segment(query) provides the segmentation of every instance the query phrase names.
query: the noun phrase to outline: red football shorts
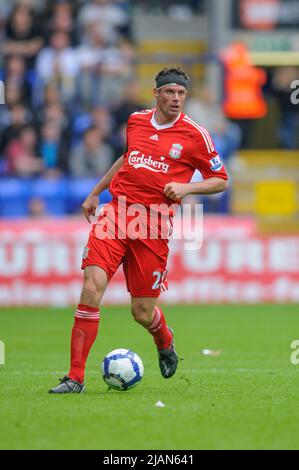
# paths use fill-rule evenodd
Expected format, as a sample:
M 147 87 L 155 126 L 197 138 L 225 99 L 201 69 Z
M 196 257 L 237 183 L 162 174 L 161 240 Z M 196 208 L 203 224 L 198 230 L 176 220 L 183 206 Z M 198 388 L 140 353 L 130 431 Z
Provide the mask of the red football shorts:
M 134 233 L 140 232 L 140 224 L 149 233 L 149 227 L 147 223 L 147 219 L 136 225 L 134 221 L 136 218 L 126 215 L 120 220 L 118 211 L 115 204 L 112 202 L 103 207 L 97 221 L 93 226 L 90 232 L 88 242 L 84 249 L 82 263 L 82 270 L 87 266 L 94 265 L 98 266 L 106 272 L 109 282 L 122 263 L 128 291 L 132 297 L 158 297 L 161 291 L 167 290 L 167 276 L 168 238 L 161 238 L 139 237 L 134 239 Z M 110 210 L 114 210 L 114 216 L 111 215 Z

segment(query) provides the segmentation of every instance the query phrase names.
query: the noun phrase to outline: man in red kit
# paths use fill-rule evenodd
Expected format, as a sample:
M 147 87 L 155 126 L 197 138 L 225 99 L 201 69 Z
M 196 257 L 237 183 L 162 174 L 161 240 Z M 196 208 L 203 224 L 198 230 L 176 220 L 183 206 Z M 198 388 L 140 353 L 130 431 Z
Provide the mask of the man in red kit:
M 162 69 L 156 77 L 156 86 L 153 91 L 156 102 L 156 108 L 133 113 L 128 119 L 127 132 L 127 149 L 95 187 L 82 205 L 84 213 L 88 221 L 96 212 L 100 193 L 108 187 L 114 199 L 102 209 L 97 221 L 92 227 L 83 255 L 84 280 L 79 304 L 75 316 L 71 339 L 71 364 L 69 372 L 50 393 L 80 393 L 84 391 L 84 377 L 86 361 L 91 347 L 97 336 L 100 316 L 99 305 L 108 283 L 118 268 L 122 263 L 128 290 L 131 296 L 131 310 L 135 321 L 141 324 L 153 337 L 157 348 L 160 369 L 163 377 L 168 378 L 175 374 L 179 362 L 173 343 L 173 331 L 167 326 L 163 311 L 156 304 L 161 291 L 167 288 L 166 270 L 168 251 L 168 239 L 163 231 L 163 222 L 158 223 L 158 229 L 153 231 L 147 212 L 142 220 L 145 221 L 145 236 L 131 236 L 127 229 L 132 221 L 137 205 L 159 214 L 171 225 L 172 209 L 167 213 L 167 209 L 189 194 L 207 195 L 222 192 L 227 188 L 227 174 L 210 136 L 208 131 L 198 125 L 181 111 L 186 97 L 189 78 L 179 67 Z M 203 181 L 190 183 L 193 173 L 197 168 L 203 176 Z

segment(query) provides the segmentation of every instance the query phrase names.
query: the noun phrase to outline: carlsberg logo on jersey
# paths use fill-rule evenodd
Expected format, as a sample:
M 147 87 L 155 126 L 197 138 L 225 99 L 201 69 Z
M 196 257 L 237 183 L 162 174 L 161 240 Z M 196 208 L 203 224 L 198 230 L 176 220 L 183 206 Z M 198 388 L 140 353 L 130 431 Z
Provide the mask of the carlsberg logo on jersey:
M 128 159 L 128 163 L 137 169 L 140 168 L 145 168 L 151 171 L 161 173 L 167 173 L 169 168 L 168 164 L 164 162 L 165 158 L 165 157 L 161 156 L 160 161 L 156 160 L 155 161 L 151 155 L 147 156 L 139 151 L 132 151 L 129 156 Z

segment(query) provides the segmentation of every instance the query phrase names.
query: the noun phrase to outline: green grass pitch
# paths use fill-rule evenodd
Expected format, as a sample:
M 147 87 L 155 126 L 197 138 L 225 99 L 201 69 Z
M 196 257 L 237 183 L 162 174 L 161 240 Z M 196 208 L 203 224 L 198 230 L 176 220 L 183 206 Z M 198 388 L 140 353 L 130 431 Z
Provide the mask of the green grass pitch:
M 69 368 L 69 340 L 73 317 L 73 309 L 18 309 L 2 308 L 0 315 L 0 339 L 5 343 L 6 363 L 0 367 L 0 418 L 0 449 L 87 449 L 124 450 L 147 449 L 152 450 L 173 449 L 299 449 L 299 365 L 292 365 L 290 361 L 292 340 L 299 339 L 298 305 L 194 306 L 168 306 L 164 308 L 169 324 L 174 327 L 176 346 L 179 356 L 183 358 L 174 377 L 165 381 L 160 375 L 155 348 L 151 336 L 132 320 L 128 307 L 103 307 L 100 332 L 89 358 L 86 377 L 86 394 L 56 396 L 46 393 Z M 134 349 L 143 359 L 145 370 L 144 378 L 136 388 L 126 392 L 108 391 L 100 373 L 100 366 L 103 356 L 111 350 L 122 347 Z M 224 352 L 218 357 L 203 356 L 200 351 L 205 348 L 220 349 Z M 165 404 L 164 408 L 154 407 L 158 399 Z

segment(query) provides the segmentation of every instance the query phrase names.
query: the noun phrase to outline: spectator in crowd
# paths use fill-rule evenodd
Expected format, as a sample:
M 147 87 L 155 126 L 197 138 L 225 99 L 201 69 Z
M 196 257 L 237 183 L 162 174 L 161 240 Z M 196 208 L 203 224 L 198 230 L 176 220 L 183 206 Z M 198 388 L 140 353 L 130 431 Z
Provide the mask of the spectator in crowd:
M 33 97 L 32 104 L 33 102 L 33 107 L 37 109 L 38 114 L 42 114 L 43 110 L 51 104 L 55 104 L 59 105 L 61 104 L 60 95 L 60 91 L 57 85 L 53 82 L 49 82 L 49 83 L 45 85 L 42 83 L 36 83 L 36 86 L 33 87 Z
M 29 200 L 28 207 L 28 215 L 32 218 L 39 218 L 44 217 L 47 215 L 44 200 L 38 197 L 33 197 Z
M 85 131 L 90 127 L 96 127 L 99 131 L 106 142 L 110 141 L 112 130 L 114 126 L 113 119 L 110 112 L 106 107 L 102 106 L 96 106 L 87 111 L 80 114 L 76 117 L 74 119 L 73 127 L 72 131 L 74 136 L 73 141 L 76 145 L 76 142 L 80 142 Z
M 5 104 L 1 105 L 0 122 L 0 132 L 6 131 L 7 127 L 10 125 L 11 119 L 11 109 L 16 105 L 23 102 L 23 98 L 21 89 L 20 89 L 12 82 L 5 82 Z M 1 145 L 1 133 L 0 135 L 0 147 Z
M 91 110 L 90 117 L 91 115 L 91 122 L 92 126 L 96 127 L 101 134 L 104 140 L 108 141 L 111 135 L 113 124 L 113 120 L 110 111 L 104 106 L 97 106 Z
M 69 164 L 71 175 L 77 177 L 99 177 L 104 175 L 112 165 L 113 161 L 113 153 L 111 147 L 104 143 L 102 135 L 96 127 L 92 127 L 85 131 L 83 142 L 74 148 L 73 152 L 71 154 Z
M 100 87 L 101 75 L 101 66 L 103 58 L 103 52 L 106 47 L 106 40 L 102 25 L 92 24 L 89 28 L 86 35 L 85 40 L 78 48 L 78 62 L 80 69 L 80 79 L 78 82 L 78 93 L 80 101 L 84 107 L 89 107 L 101 103 L 102 99 Z
M 61 131 L 59 125 L 60 124 L 53 120 L 47 122 L 43 124 L 41 128 L 41 132 L 39 148 L 39 152 L 43 161 L 44 170 L 47 175 L 55 176 L 55 175 L 59 176 L 67 169 L 68 149 L 61 135 Z
M 118 100 L 122 93 L 125 82 L 131 78 L 131 71 L 135 58 L 135 51 L 133 46 L 126 40 L 121 40 L 119 43 L 112 46 L 108 43 L 103 25 L 101 24 L 92 24 L 89 28 L 86 35 L 86 40 L 78 49 L 78 61 L 80 68 L 80 79 L 78 82 L 78 92 L 80 99 L 85 106 L 93 106 L 99 104 L 103 104 L 110 105 Z
M 73 16 L 73 11 L 72 6 L 69 2 L 63 1 L 56 3 L 53 7 L 53 11 L 52 16 L 50 21 L 48 21 L 47 26 L 49 36 L 56 31 L 64 32 L 70 37 L 72 46 L 77 46 L 78 42 L 78 37 L 75 26 L 75 22 Z
M 24 4 L 18 4 L 14 9 L 8 21 L 5 34 L 6 38 L 2 51 L 5 56 L 16 55 L 21 56 L 26 60 L 28 68 L 33 67 L 34 61 L 38 51 L 42 48 L 44 41 L 42 35 L 37 26 L 33 12 L 30 7 Z
M 44 107 L 47 103 L 47 97 L 48 93 L 52 95 L 52 90 L 55 90 L 55 93 L 57 93 L 57 102 L 59 102 L 59 91 L 55 85 L 51 83 L 46 84 L 45 86 L 42 82 L 38 82 L 36 79 L 35 82 L 32 88 L 32 106 L 35 110 L 37 113 L 41 113 Z M 50 91 L 48 92 L 48 88 Z
M 11 141 L 7 147 L 6 151 L 8 166 L 8 174 L 14 176 L 23 177 L 34 176 L 40 174 L 43 168 L 42 160 L 37 153 L 37 135 L 35 129 L 30 125 L 26 125 L 19 131 L 18 136 Z
M 113 110 L 113 117 L 115 121 L 116 127 L 119 128 L 125 123 L 126 123 L 129 117 L 133 112 L 141 110 L 146 108 L 146 105 L 140 102 L 139 95 L 139 88 L 137 83 L 134 79 L 127 84 L 123 91 L 122 100 L 116 106 Z
M 61 132 L 67 130 L 69 126 L 69 119 L 66 111 L 60 103 L 54 103 L 46 106 L 41 109 L 39 115 L 38 114 L 39 123 L 42 124 L 48 121 L 55 121 L 56 125 L 57 125 Z
M 70 47 L 70 39 L 69 35 L 62 31 L 57 31 L 50 37 L 50 45 L 42 50 L 37 57 L 36 70 L 38 79 L 43 87 L 50 83 L 54 84 L 59 89 L 61 102 L 65 104 L 70 104 L 75 95 L 75 86 L 78 69 L 77 54 L 74 48 Z
M 59 132 L 62 145 L 66 152 L 68 151 L 70 146 L 72 135 L 72 130 L 70 122 L 70 118 L 66 110 L 62 107 L 60 103 L 53 103 L 46 106 L 42 108 L 38 114 L 37 123 L 39 128 L 46 123 L 50 122 L 54 124 L 57 128 Z
M 96 25 L 100 25 L 105 28 L 105 38 L 109 44 L 116 44 L 120 32 L 127 31 L 129 21 L 129 17 L 126 11 L 119 5 L 115 2 L 111 0 L 92 0 L 84 5 L 83 5 L 79 14 L 79 24 L 83 31 L 84 34 L 92 24 Z
M 120 100 L 124 90 L 126 83 L 133 79 L 132 71 L 135 61 L 135 50 L 132 44 L 126 40 L 122 40 L 114 47 L 106 48 L 103 52 L 101 67 L 101 85 L 100 92 L 103 98 L 103 103 L 109 106 L 112 106 Z
M 9 110 L 8 117 L 7 115 L 8 120 L 8 124 L 6 128 L 2 131 L 2 137 L 0 143 L 0 151 L 5 153 L 6 148 L 12 139 L 19 135 L 20 129 L 26 124 L 30 123 L 32 119 L 32 115 L 28 108 L 26 108 L 20 101 L 19 103 L 13 104 Z
M 31 87 L 32 83 L 28 75 L 26 68 L 26 61 L 22 56 L 18 55 L 11 55 L 13 56 L 8 56 L 5 65 L 3 79 L 5 81 L 6 93 L 9 86 L 12 89 L 14 88 L 19 90 L 20 95 L 20 99 L 29 106 L 31 105 Z
M 11 80 L 7 80 L 9 81 L 5 81 L 5 102 L 4 106 L 8 108 L 9 109 L 13 106 L 19 103 L 24 103 L 25 101 L 25 97 L 22 88 L 18 87 L 16 83 Z M 1 117 L 3 113 L 3 108 L 1 106 Z

